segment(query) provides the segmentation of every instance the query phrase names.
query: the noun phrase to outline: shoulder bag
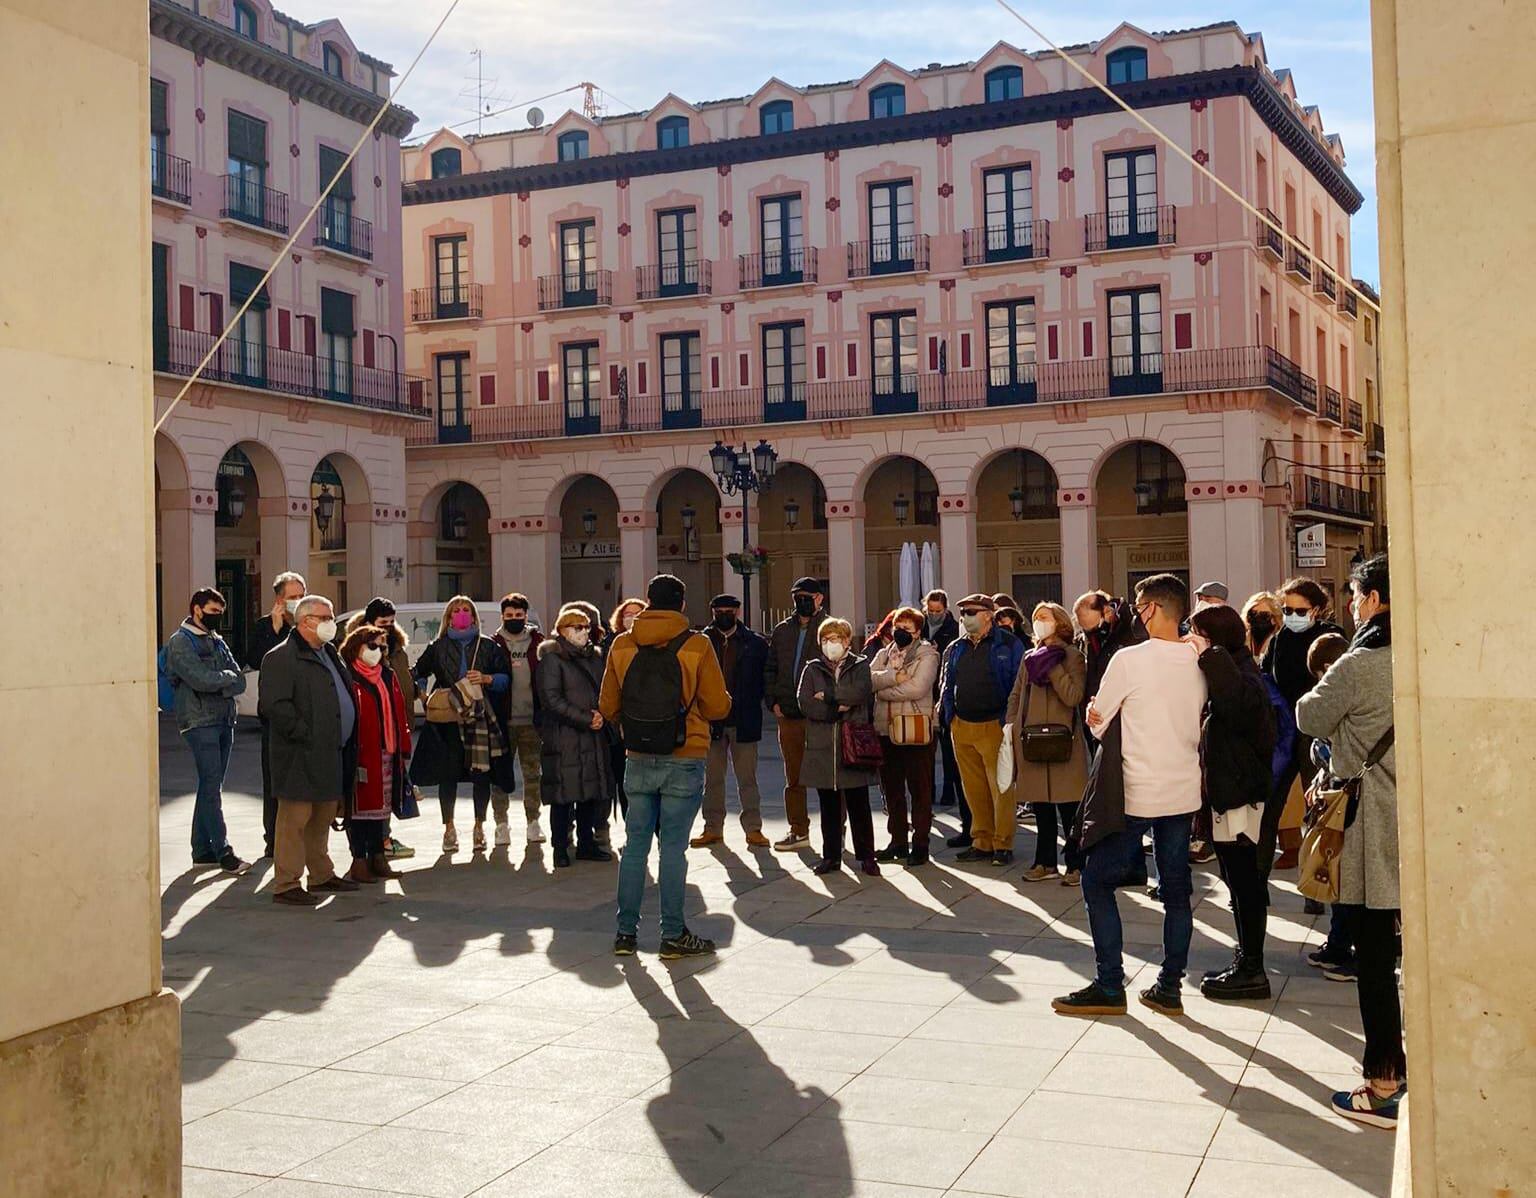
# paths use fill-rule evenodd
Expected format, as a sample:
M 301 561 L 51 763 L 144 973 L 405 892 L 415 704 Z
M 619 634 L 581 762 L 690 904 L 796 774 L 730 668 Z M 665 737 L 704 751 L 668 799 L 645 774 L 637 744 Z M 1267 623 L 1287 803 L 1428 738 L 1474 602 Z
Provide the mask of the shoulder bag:
M 1074 710 L 1072 725 L 1046 722 L 1042 723 L 1024 724 L 1021 729 L 1020 752 L 1024 761 L 1033 764 L 1062 764 L 1071 760 L 1074 749 L 1076 714 Z M 1027 717 L 1033 685 L 1027 683 L 1023 711 Z
M 449 686 L 436 688 L 425 698 L 424 705 L 427 722 L 439 724 L 457 724 L 463 721 L 465 713 L 473 706 L 458 683 Z M 473 670 L 477 663 L 479 643 L 477 639 L 468 669 Z
M 839 721 L 839 730 L 842 764 L 846 767 L 865 770 L 878 770 L 883 763 L 883 751 L 877 731 L 869 722 L 845 720 Z
M 1305 897 L 1329 904 L 1340 900 L 1340 859 L 1343 848 L 1345 831 L 1356 819 L 1361 784 L 1366 774 L 1377 766 L 1392 746 L 1396 728 L 1390 726 L 1370 751 L 1359 773 L 1333 786 L 1315 785 L 1307 796 L 1307 807 L 1303 822 L 1303 836 L 1298 858 L 1298 889 Z

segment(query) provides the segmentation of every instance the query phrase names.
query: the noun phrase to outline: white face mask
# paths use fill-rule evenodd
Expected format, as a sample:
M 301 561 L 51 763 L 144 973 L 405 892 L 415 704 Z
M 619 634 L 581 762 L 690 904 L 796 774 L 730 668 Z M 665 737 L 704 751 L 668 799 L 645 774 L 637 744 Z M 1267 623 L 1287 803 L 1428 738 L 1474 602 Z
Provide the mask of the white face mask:
M 590 630 L 586 628 L 568 628 L 562 630 L 562 634 L 569 643 L 576 647 L 583 647 L 588 644 L 590 636 Z
M 295 616 L 301 599 L 295 598 L 285 600 L 285 610 L 290 617 Z
M 1299 633 L 1307 631 L 1313 625 L 1313 616 L 1309 613 L 1295 613 L 1287 612 L 1284 617 L 1284 627 L 1293 632 Z
M 316 634 L 323 643 L 328 643 L 333 641 L 337 634 L 338 626 L 334 619 L 328 619 L 319 623 L 316 627 Z
M 972 615 L 962 615 L 961 622 L 967 634 L 974 636 L 982 631 L 983 623 L 983 617 L 979 614 Z
M 360 660 L 370 668 L 378 665 L 382 659 L 383 654 L 381 650 L 375 647 L 370 646 L 362 649 L 359 654 Z
M 839 640 L 830 639 L 822 643 L 822 651 L 827 660 L 835 663 L 844 657 L 847 651 L 847 645 Z
M 1034 638 L 1038 642 L 1043 642 L 1053 637 L 1056 632 L 1056 626 L 1053 620 L 1034 620 L 1033 625 Z

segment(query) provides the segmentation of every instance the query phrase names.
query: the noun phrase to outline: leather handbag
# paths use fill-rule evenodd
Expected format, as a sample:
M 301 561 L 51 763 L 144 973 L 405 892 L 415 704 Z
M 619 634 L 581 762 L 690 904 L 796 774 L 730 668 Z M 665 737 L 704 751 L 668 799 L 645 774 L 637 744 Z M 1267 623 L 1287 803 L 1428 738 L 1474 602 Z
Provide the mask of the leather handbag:
M 1033 764 L 1063 764 L 1071 760 L 1075 747 L 1076 733 L 1075 724 L 1077 716 L 1074 710 L 1073 724 L 1067 725 L 1051 722 L 1025 723 L 1020 730 L 1019 741 L 1020 755 L 1025 762 Z M 1023 714 L 1028 715 L 1033 686 L 1027 684 L 1022 707 Z
M 439 724 L 457 724 L 462 722 L 471 705 L 464 680 L 450 686 L 437 688 L 428 694 L 424 702 L 424 706 L 427 722 Z M 478 639 L 466 672 L 476 669 L 479 644 Z
M 1298 855 L 1298 890 L 1305 897 L 1326 903 L 1338 902 L 1341 894 L 1340 864 L 1346 829 L 1353 823 L 1357 813 L 1361 784 L 1366 774 L 1377 765 L 1391 748 L 1395 735 L 1395 727 L 1389 727 L 1370 752 L 1359 773 L 1334 785 L 1315 784 L 1308 793 L 1302 840 Z
M 841 761 L 845 767 L 866 770 L 877 770 L 883 763 L 883 751 L 878 734 L 873 725 L 866 722 L 842 721 L 839 726 Z
M 933 723 L 931 714 L 922 711 L 916 703 L 912 703 L 908 712 L 900 713 L 893 710 L 890 716 L 890 741 L 896 745 L 927 745 L 933 741 Z

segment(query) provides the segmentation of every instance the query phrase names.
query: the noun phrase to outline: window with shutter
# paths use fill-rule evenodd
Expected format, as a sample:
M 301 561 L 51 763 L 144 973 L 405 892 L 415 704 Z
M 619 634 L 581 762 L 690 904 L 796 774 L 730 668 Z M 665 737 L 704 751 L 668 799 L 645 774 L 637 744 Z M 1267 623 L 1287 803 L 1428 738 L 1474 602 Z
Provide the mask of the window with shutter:
M 236 111 L 231 110 L 228 115 L 228 126 L 227 131 L 229 158 L 249 165 L 263 167 L 267 165 L 266 150 L 266 139 L 267 127 L 265 122 Z
M 229 263 L 229 291 L 232 306 L 239 307 L 249 296 L 256 295 L 250 307 L 265 309 L 270 306 L 270 298 L 266 288 L 261 286 L 263 270 L 237 263 Z
M 341 168 L 347 155 L 342 151 L 321 145 L 319 149 L 319 186 L 323 189 Z M 351 201 L 354 197 L 352 178 L 352 164 L 349 163 L 340 179 L 330 193 L 332 197 Z
M 321 288 L 321 328 L 324 333 L 350 337 L 355 334 L 354 311 L 355 297 L 344 292 Z
M 165 82 L 158 80 L 150 80 L 151 115 L 151 134 L 165 135 L 170 132 L 168 117 L 168 88 Z
M 323 372 L 322 385 L 328 398 L 346 400 L 353 394 L 353 368 L 352 343 L 356 332 L 354 311 L 356 298 L 348 293 L 321 288 L 321 316 Z

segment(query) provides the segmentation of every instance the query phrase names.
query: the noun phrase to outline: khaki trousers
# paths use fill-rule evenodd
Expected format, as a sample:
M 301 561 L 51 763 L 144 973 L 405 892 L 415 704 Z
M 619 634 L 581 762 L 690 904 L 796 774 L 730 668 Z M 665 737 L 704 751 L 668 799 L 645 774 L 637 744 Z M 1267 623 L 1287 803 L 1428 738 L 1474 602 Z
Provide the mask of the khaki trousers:
M 806 788 L 799 782 L 805 749 L 806 727 L 804 718 L 781 717 L 778 721 L 778 737 L 785 768 L 786 786 L 784 798 L 790 833 L 800 837 L 809 836 L 809 818 Z
M 759 747 L 757 742 L 745 744 L 740 742 L 734 729 L 725 728 L 719 737 L 711 740 L 707 759 L 703 811 L 705 832 L 722 833 L 726 816 L 726 769 L 728 756 L 737 783 L 741 806 L 740 823 L 746 833 L 762 832 L 761 797 L 757 777 Z
M 532 724 L 507 724 L 506 731 L 510 750 L 516 754 L 518 767 L 522 777 L 525 817 L 530 823 L 539 818 L 541 807 L 541 740 L 537 730 Z M 492 787 L 491 804 L 496 823 L 508 823 L 510 796 L 498 787 Z
M 951 723 L 951 733 L 965 797 L 971 808 L 973 847 L 982 852 L 1013 849 L 1016 826 L 1014 790 L 999 791 L 996 780 L 996 762 L 1002 739 L 1002 724 L 997 721 L 973 722 L 954 717 Z
M 307 867 L 311 889 L 330 880 L 337 873 L 327 850 L 330 824 L 337 814 L 338 802 L 312 802 L 278 798 L 274 850 L 274 894 L 298 888 Z

